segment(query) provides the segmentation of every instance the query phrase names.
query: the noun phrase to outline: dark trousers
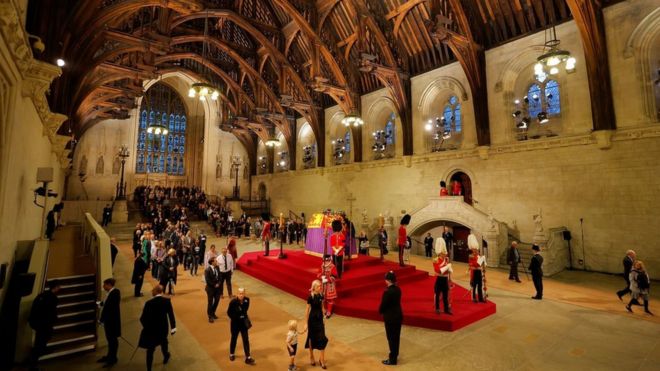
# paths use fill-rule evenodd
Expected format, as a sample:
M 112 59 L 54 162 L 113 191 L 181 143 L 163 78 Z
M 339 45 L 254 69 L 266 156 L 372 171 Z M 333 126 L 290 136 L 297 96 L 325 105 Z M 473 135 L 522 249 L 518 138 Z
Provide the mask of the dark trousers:
M 219 304 L 221 293 L 221 287 L 212 287 L 206 286 L 207 300 L 207 313 L 208 317 L 213 317 Z
M 147 371 L 151 371 L 155 349 L 155 347 L 151 348 L 146 349 L 146 355 Z M 169 356 L 168 347 L 168 342 L 166 338 L 161 345 L 161 350 L 164 358 Z
M 117 337 L 113 335 L 108 335 L 106 332 L 105 336 L 108 344 L 108 352 L 106 356 L 107 360 L 106 362 L 109 363 L 116 362 L 117 360 L 118 344 L 118 337 Z
M 437 275 L 434 290 L 435 295 L 434 300 L 435 309 L 439 311 L 439 303 L 440 295 L 442 295 L 443 300 L 444 312 L 450 312 L 449 303 L 449 288 L 448 277 L 438 276 Z
M 226 283 L 228 294 L 228 296 L 232 297 L 232 284 L 231 280 L 232 276 L 232 272 L 230 271 L 228 272 L 221 272 L 220 275 L 220 284 L 219 291 L 221 296 L 225 295 L 224 294 L 224 286 Z
M 143 278 L 136 280 L 134 290 L 134 296 L 140 296 L 143 283 Z
M 240 332 L 243 345 L 244 353 L 246 358 L 250 357 L 250 346 L 249 341 L 248 330 L 243 326 L 232 325 L 231 326 L 230 352 L 231 355 L 235 354 L 236 344 L 237 346 L 237 339 Z
M 428 257 L 432 257 L 432 246 L 426 246 L 425 249 L 425 256 Z
M 624 278 L 626 282 L 626 287 L 623 289 L 618 291 L 617 294 L 620 298 L 621 297 L 627 294 L 631 293 L 629 277 L 625 277 L 625 273 L 624 275 Z
M 536 292 L 536 297 L 538 298 L 542 298 L 543 294 L 543 290 L 542 275 L 538 274 L 532 274 L 533 283 L 537 293 Z
M 265 252 L 264 255 L 267 256 L 269 255 L 269 241 L 268 239 L 264 241 Z
M 391 364 L 396 364 L 399 353 L 400 339 L 401 328 L 402 326 L 401 322 L 389 323 L 385 321 L 385 327 L 389 348 L 389 356 L 388 358 Z
M 190 268 L 190 271 L 191 275 L 197 275 L 198 268 L 199 266 L 200 256 L 198 255 L 192 255 L 192 260 Z
M 473 273 L 473 279 L 471 283 L 472 289 L 472 297 L 473 301 L 477 301 L 477 295 L 479 301 L 484 301 L 483 292 L 483 278 L 482 271 L 476 269 Z
M 152 277 L 158 279 L 158 277 L 160 274 L 160 265 L 157 260 L 152 260 L 151 269 Z
M 343 264 L 343 256 L 335 255 L 333 255 L 334 259 L 334 263 L 336 267 L 337 271 L 338 278 L 341 278 L 344 269 Z
M 517 282 L 519 279 L 518 270 L 517 265 L 518 267 L 518 263 L 517 262 L 515 263 L 510 264 L 510 268 L 509 279 L 515 279 Z
M 404 254 L 405 246 L 399 246 L 399 253 L 398 251 L 399 257 L 399 262 L 400 266 L 404 266 Z
M 45 352 L 48 340 L 49 340 L 53 331 L 45 330 L 47 331 L 41 330 L 42 331 L 37 330 L 35 333 L 35 338 L 33 347 L 31 352 L 30 357 L 29 363 L 31 368 L 36 368 L 40 356 L 42 356 Z

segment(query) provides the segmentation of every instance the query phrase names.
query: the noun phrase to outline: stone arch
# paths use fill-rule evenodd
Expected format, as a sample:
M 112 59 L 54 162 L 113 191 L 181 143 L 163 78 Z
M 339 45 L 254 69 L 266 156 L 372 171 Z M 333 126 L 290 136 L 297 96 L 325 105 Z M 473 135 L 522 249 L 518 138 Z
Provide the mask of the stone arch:
M 403 134 L 401 118 L 394 102 L 392 98 L 388 96 L 381 96 L 370 105 L 365 116 L 365 124 L 363 128 L 362 138 L 363 148 L 363 159 L 371 158 L 371 147 L 373 143 L 372 132 L 384 129 L 390 114 L 395 113 L 395 118 L 394 123 L 395 127 L 394 132 L 394 156 L 399 157 L 403 155 Z
M 504 124 L 498 129 L 503 131 L 503 136 L 507 142 L 512 142 L 517 140 L 517 132 L 514 121 L 511 117 L 511 113 L 520 108 L 515 103 L 516 99 L 521 100 L 526 94 L 528 89 L 534 82 L 533 66 L 537 61 L 537 57 L 545 51 L 544 47 L 536 45 L 526 47 L 508 61 L 500 72 L 496 81 L 495 88 L 495 92 L 501 93 L 501 113 L 501 117 L 506 118 Z M 565 72 L 552 77 L 548 76 L 547 80 L 556 80 L 559 86 L 560 96 L 561 114 L 553 119 L 541 129 L 537 127 L 535 131 L 530 132 L 531 135 L 535 134 L 552 136 L 561 134 L 563 128 L 562 123 L 564 118 L 570 116 L 570 102 L 567 98 L 564 87 L 566 86 L 567 79 Z
M 257 174 L 264 174 L 268 173 L 269 161 L 267 148 L 262 140 L 259 140 L 257 146 Z
M 642 82 L 641 87 L 645 114 L 653 121 L 660 121 L 660 103 L 658 100 L 655 89 L 660 89 L 655 86 L 652 74 L 652 70 L 660 68 L 660 24 L 660 8 L 657 8 L 643 19 L 637 26 L 629 36 L 623 53 L 625 58 L 635 57 L 636 71 Z
M 344 112 L 338 110 L 330 118 L 329 134 L 326 139 L 327 141 L 325 148 L 327 148 L 326 164 L 331 164 L 334 166 L 336 163 L 334 156 L 334 146 L 332 142 L 346 135 L 346 132 L 350 131 L 350 136 L 352 141 L 351 146 L 351 150 L 349 151 L 347 156 L 342 164 L 347 164 L 352 162 L 355 157 L 355 131 L 343 125 L 340 120 L 344 118 Z
M 297 147 L 296 154 L 296 162 L 300 165 L 296 167 L 299 169 L 303 169 L 312 168 L 316 167 L 318 155 L 318 150 L 317 145 L 316 138 L 314 134 L 313 129 L 308 122 L 304 122 L 300 127 L 297 134 L 297 139 L 296 143 Z M 305 152 L 303 148 L 307 146 L 312 146 L 312 160 L 306 163 L 304 160 Z
M 422 115 L 422 119 L 425 120 L 433 114 L 433 108 L 438 99 L 443 97 L 446 92 L 451 92 L 459 98 L 463 102 L 468 101 L 469 99 L 468 93 L 460 81 L 452 77 L 444 76 L 435 80 L 428 85 L 421 94 L 419 103 L 417 108 Z

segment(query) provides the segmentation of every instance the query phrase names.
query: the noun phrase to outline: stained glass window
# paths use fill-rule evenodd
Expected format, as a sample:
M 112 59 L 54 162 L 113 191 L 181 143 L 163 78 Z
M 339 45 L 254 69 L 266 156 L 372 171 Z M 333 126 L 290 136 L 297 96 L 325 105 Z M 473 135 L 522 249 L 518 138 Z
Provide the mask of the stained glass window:
M 451 126 L 453 114 L 452 106 L 448 104 L 449 105 L 446 105 L 443 111 L 443 116 L 444 130 L 447 131 L 451 131 Z
M 395 117 L 394 113 L 392 113 L 385 127 L 386 143 L 388 145 L 392 145 L 395 143 L 394 122 Z
M 455 107 L 454 112 L 455 128 L 456 133 L 460 133 L 462 129 L 461 112 L 461 106 L 462 105 L 458 104 Z
M 346 132 L 344 139 L 344 144 L 345 150 L 343 150 L 347 153 L 349 153 L 351 149 L 350 136 L 350 130 Z
M 156 84 L 147 91 L 142 101 L 138 129 L 136 172 L 141 173 L 149 172 L 156 173 L 166 173 L 172 175 L 185 175 L 184 160 L 182 155 L 185 151 L 186 121 L 187 123 L 185 108 L 179 95 L 169 87 L 163 84 Z M 158 123 L 167 127 L 169 131 L 168 135 L 156 135 L 152 133 L 147 133 L 147 127 Z
M 560 102 L 560 94 L 559 87 L 557 81 L 553 80 L 549 80 L 545 86 L 544 93 L 546 101 L 548 115 L 551 116 L 559 115 L 561 111 Z

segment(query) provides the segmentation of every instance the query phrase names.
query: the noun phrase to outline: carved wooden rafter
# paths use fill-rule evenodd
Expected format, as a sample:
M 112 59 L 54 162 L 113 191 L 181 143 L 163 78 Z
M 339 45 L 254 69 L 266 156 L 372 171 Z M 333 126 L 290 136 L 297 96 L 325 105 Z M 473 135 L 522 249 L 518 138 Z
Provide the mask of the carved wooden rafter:
M 609 69 L 609 65 L 604 21 L 602 9 L 602 0 L 566 0 L 580 32 L 585 55 L 586 66 L 590 91 L 592 118 L 594 130 L 616 130 L 616 122 Z
M 461 34 L 448 29 L 445 17 L 441 16 L 437 19 L 437 24 L 432 26 L 432 34 L 433 38 L 449 46 L 461 65 L 467 77 L 473 99 L 477 137 L 477 142 L 479 146 L 485 146 L 490 144 L 490 135 L 487 94 L 485 62 L 485 56 L 483 47 L 474 40 L 468 19 L 462 6 L 459 0 L 449 0 L 452 9 Z

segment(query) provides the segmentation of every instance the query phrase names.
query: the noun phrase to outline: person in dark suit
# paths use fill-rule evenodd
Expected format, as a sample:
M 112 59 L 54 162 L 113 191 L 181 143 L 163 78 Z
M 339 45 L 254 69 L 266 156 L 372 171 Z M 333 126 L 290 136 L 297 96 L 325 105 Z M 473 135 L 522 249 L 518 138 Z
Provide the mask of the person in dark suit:
M 108 343 L 108 354 L 97 361 L 104 364 L 104 368 L 110 367 L 117 363 L 118 339 L 121 335 L 121 324 L 120 307 L 121 295 L 119 289 L 115 288 L 115 279 L 109 278 L 103 281 L 103 288 L 107 293 L 106 301 L 99 303 L 102 308 L 99 322 L 104 326 L 106 339 Z
M 142 256 L 143 255 L 141 251 L 138 251 L 137 255 L 134 261 L 134 267 L 131 280 L 131 283 L 135 285 L 134 292 L 134 297 L 139 297 L 143 296 L 141 289 L 143 284 L 144 278 L 144 274 L 146 273 L 148 266 L 144 260 Z
M 430 233 L 427 233 L 427 235 L 424 240 L 425 252 L 425 256 L 428 257 L 432 257 L 432 253 L 434 240 Z
M 387 287 L 383 294 L 379 309 L 379 313 L 383 316 L 385 325 L 386 334 L 390 351 L 388 359 L 381 361 L 385 365 L 396 365 L 399 352 L 400 336 L 403 319 L 403 314 L 401 304 L 401 289 L 396 284 L 396 277 L 393 271 L 389 271 L 385 276 Z
M 43 355 L 46 349 L 48 340 L 51 338 L 54 325 L 57 319 L 57 311 L 58 299 L 57 295 L 60 289 L 60 283 L 56 279 L 48 282 L 49 290 L 44 291 L 35 298 L 31 308 L 28 320 L 29 325 L 35 332 L 34 344 L 30 355 L 29 364 L 30 370 L 36 370 L 39 358 Z
M 632 250 L 628 250 L 623 260 L 624 273 L 624 278 L 626 282 L 626 287 L 616 293 L 620 301 L 624 295 L 631 293 L 630 286 L 630 281 L 629 277 L 633 267 L 633 264 L 636 258 L 636 253 Z
M 206 269 L 204 274 L 206 285 L 205 289 L 207 294 L 207 315 L 210 323 L 219 318 L 215 314 L 219 303 L 222 289 L 221 284 L 221 276 L 218 268 L 218 264 L 216 258 L 211 258 L 208 262 L 209 265 Z
M 103 210 L 102 221 L 102 226 L 107 226 L 111 221 L 112 209 L 109 204 L 106 204 L 106 205 Z
M 238 335 L 240 333 L 242 339 L 245 357 L 245 364 L 254 365 L 255 361 L 250 354 L 250 348 L 248 332 L 249 329 L 247 324 L 248 320 L 249 298 L 245 296 L 245 288 L 239 288 L 237 297 L 231 300 L 228 306 L 227 314 L 230 319 L 230 329 L 231 333 L 230 344 L 230 361 L 234 361 L 235 357 L 235 351 Z
M 170 295 L 174 295 L 174 287 L 177 281 L 177 270 L 179 263 L 179 261 L 176 255 L 176 250 L 171 248 L 168 252 L 168 256 L 163 260 L 160 274 L 159 275 L 159 282 L 161 286 L 163 286 L 164 290 L 169 288 L 168 293 Z
M 519 278 L 518 271 L 518 265 L 521 261 L 521 257 L 517 247 L 518 244 L 517 241 L 513 241 L 507 255 L 507 261 L 510 266 L 509 280 L 514 280 L 519 283 L 521 282 Z
M 444 226 L 443 229 L 442 237 L 445 241 L 446 246 L 449 254 L 450 261 L 454 259 L 454 237 L 447 226 Z
M 111 264 L 113 268 L 114 266 L 115 261 L 118 253 L 118 249 L 116 245 L 116 239 L 113 237 L 112 237 L 110 242 L 111 242 L 110 246 L 111 252 Z
M 146 302 L 140 319 L 143 328 L 140 334 L 138 346 L 147 350 L 146 360 L 147 364 L 147 371 L 152 371 L 153 355 L 156 347 L 160 345 L 164 358 L 162 363 L 167 364 L 170 358 L 170 354 L 168 350 L 168 331 L 171 327 L 170 335 L 174 335 L 177 329 L 172 305 L 170 299 L 162 296 L 163 292 L 163 287 L 157 284 L 152 291 L 153 298 Z
M 56 221 L 55 212 L 56 211 L 52 210 L 48 212 L 47 216 L 46 231 L 45 230 L 46 235 L 46 239 L 52 240 L 52 236 L 56 228 Z
M 534 254 L 531 259 L 529 267 L 532 277 L 533 281 L 536 291 L 536 295 L 532 297 L 532 299 L 541 300 L 543 295 L 543 285 L 542 281 L 543 275 L 542 266 L 543 262 L 543 258 L 540 254 L 540 247 L 537 245 L 533 245 L 532 248 Z

